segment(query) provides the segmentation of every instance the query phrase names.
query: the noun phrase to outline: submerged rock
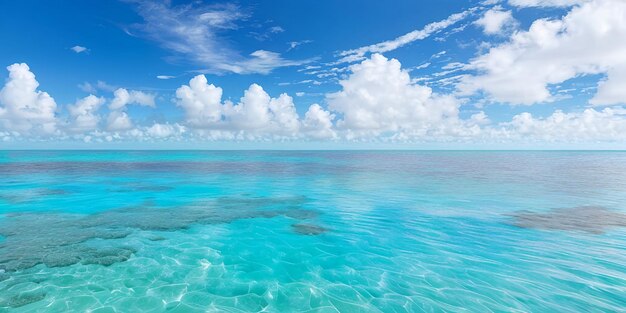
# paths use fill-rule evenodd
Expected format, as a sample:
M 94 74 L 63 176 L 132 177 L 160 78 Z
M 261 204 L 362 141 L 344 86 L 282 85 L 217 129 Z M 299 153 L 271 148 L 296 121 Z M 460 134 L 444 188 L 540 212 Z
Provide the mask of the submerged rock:
M 108 191 L 115 192 L 121 192 L 119 193 L 128 192 L 165 192 L 170 191 L 174 189 L 174 187 L 170 186 L 157 185 L 139 184 L 129 184 L 121 188 L 117 188 L 111 189 Z
M 24 292 L 10 297 L 3 303 L 0 302 L 0 306 L 3 306 L 13 308 L 17 308 L 36 302 L 43 300 L 46 296 L 46 293 L 39 291 L 34 291 L 30 292 Z
M 313 235 L 313 236 L 322 234 L 328 231 L 328 229 L 321 226 L 310 224 L 292 224 L 292 229 L 297 233 L 305 235 Z
M 518 227 L 551 230 L 579 231 L 596 234 L 601 234 L 612 228 L 621 227 L 626 227 L 626 214 L 608 209 L 600 206 L 583 206 L 579 207 L 553 209 L 547 212 L 537 212 L 523 211 L 512 214 L 513 219 L 512 224 Z
M 61 267 L 79 263 L 86 264 L 98 264 L 107 266 L 128 260 L 136 251 L 131 247 L 124 246 L 121 240 L 138 230 L 159 231 L 173 231 L 187 228 L 197 224 L 214 224 L 229 223 L 237 220 L 253 218 L 270 218 L 282 215 L 301 220 L 308 219 L 317 216 L 315 212 L 299 208 L 305 199 L 301 197 L 286 198 L 222 198 L 193 205 L 174 208 L 160 208 L 152 206 L 144 206 L 116 209 L 88 215 L 80 214 L 50 213 L 13 213 L 0 220 L 0 235 L 3 239 L 0 243 L 0 271 L 11 272 L 26 269 L 42 264 L 51 267 Z M 325 229 L 312 225 L 295 228 L 301 233 L 312 234 L 322 233 Z M 163 240 L 161 236 L 150 240 Z M 94 240 L 98 240 L 98 244 L 94 246 Z
M 154 235 L 155 236 L 148 236 L 147 239 L 151 241 L 162 241 L 166 240 L 166 238 L 162 236 L 158 236 Z
M 110 248 L 108 249 L 93 250 L 89 257 L 83 258 L 82 264 L 97 264 L 105 266 L 110 266 L 110 265 L 128 260 L 137 251 L 132 248 Z
M 40 197 L 55 196 L 61 196 L 69 194 L 70 192 L 66 190 L 62 189 L 36 188 L 35 189 L 15 190 L 7 191 L 0 193 L 0 199 L 8 202 L 14 204 L 29 202 L 34 200 L 38 200 Z

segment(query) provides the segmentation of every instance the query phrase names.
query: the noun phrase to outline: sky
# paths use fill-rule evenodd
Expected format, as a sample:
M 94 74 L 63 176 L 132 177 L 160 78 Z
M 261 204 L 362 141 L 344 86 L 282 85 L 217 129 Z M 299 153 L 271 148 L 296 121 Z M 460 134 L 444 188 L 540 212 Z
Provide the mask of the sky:
M 626 141 L 626 0 L 457 0 L 339 1 L 317 0 L 225 1 L 40 1 L 22 0 L 0 2 L 0 148 L 12 149 L 99 148 L 265 148 L 269 149 L 366 148 L 508 149 L 512 148 L 625 149 Z

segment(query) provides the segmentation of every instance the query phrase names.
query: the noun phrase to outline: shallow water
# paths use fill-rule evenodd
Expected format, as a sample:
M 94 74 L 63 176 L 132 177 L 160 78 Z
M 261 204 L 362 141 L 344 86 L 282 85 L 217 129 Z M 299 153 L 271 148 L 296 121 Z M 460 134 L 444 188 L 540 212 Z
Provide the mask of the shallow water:
M 0 151 L 0 312 L 84 312 L 209 312 L 408 312 L 623 312 L 626 305 L 626 153 L 618 152 L 270 152 L 169 152 Z

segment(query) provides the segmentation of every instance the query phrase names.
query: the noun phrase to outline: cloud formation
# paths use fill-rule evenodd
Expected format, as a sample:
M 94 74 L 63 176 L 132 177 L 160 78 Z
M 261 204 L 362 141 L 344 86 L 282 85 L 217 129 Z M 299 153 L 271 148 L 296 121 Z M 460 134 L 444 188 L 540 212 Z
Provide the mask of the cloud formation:
M 110 92 L 112 92 L 118 88 L 103 81 L 99 80 L 97 82 L 92 84 L 93 83 L 85 82 L 77 86 L 83 91 L 87 93 L 96 94 L 101 91 Z
M 246 56 L 233 48 L 228 39 L 223 38 L 225 33 L 238 28 L 238 22 L 244 20 L 249 16 L 239 7 L 232 4 L 207 5 L 195 4 L 173 6 L 169 1 L 150 1 L 136 0 L 135 3 L 140 16 L 144 19 L 144 24 L 134 25 L 141 35 L 153 40 L 166 49 L 171 51 L 184 58 L 189 58 L 197 65 L 202 67 L 202 71 L 209 73 L 225 73 L 230 72 L 240 74 L 260 73 L 266 74 L 277 68 L 304 64 L 311 60 L 289 60 L 282 57 L 279 53 L 262 50 L 255 51 Z
M 590 0 L 509 0 L 509 4 L 514 6 L 523 7 L 567 7 L 576 5 L 581 4 L 585 2 L 592 1 Z
M 516 24 L 516 20 L 513 17 L 511 11 L 504 10 L 499 6 L 492 8 L 485 12 L 482 17 L 475 22 L 479 26 L 483 29 L 484 33 L 488 35 L 492 35 L 501 34 L 508 29 L 511 29 Z
M 626 141 L 626 109 L 621 107 L 617 108 L 606 108 L 600 111 L 595 109 L 590 108 L 580 112 L 572 112 L 568 113 L 558 110 L 545 118 L 535 117 L 530 113 L 522 113 L 513 117 L 511 122 L 501 124 L 502 128 L 495 132 L 494 136 L 501 138 L 509 138 L 516 141 L 523 140 L 537 142 L 595 142 L 599 141 L 606 142 L 621 142 Z
M 82 133 L 98 129 L 98 124 L 100 120 L 100 117 L 97 113 L 98 109 L 107 101 L 102 97 L 97 97 L 93 95 L 90 95 L 76 101 L 75 105 L 69 105 L 67 109 L 71 118 L 70 124 L 68 128 L 69 132 Z
M 133 129 L 133 125 L 130 118 L 126 112 L 122 111 L 111 111 L 107 118 L 107 131 L 121 131 Z
M 343 130 L 348 138 L 369 138 L 384 135 L 408 138 L 434 136 L 442 135 L 455 128 L 466 128 L 463 121 L 459 120 L 458 115 L 461 102 L 452 96 L 436 94 L 428 87 L 413 83 L 407 71 L 402 69 L 399 61 L 395 59 L 390 60 L 379 54 L 374 54 L 371 58 L 351 67 L 351 74 L 347 79 L 340 81 L 341 91 L 327 95 L 327 101 L 331 110 L 340 116 L 337 125 L 338 129 Z
M 335 117 L 335 115 L 324 109 L 318 104 L 312 104 L 305 114 L 302 130 L 306 136 L 316 139 L 336 139 L 337 135 L 334 129 L 333 121 Z
M 185 112 L 186 124 L 211 138 L 255 139 L 262 138 L 298 138 L 302 135 L 300 131 L 302 124 L 296 110 L 293 98 L 284 93 L 275 98 L 270 97 L 260 85 L 253 84 L 245 91 L 243 96 L 237 104 L 227 101 L 222 101 L 222 89 L 208 82 L 204 75 L 198 75 L 190 80 L 189 85 L 184 85 L 176 90 L 177 103 Z M 310 133 L 318 137 L 326 131 L 317 129 L 313 127 L 328 128 L 328 123 L 324 123 L 324 111 L 317 105 L 305 126 L 305 133 Z M 326 112 L 326 119 L 331 115 Z
M 117 110 L 124 109 L 127 105 L 132 104 L 136 104 L 142 106 L 155 107 L 155 95 L 146 93 L 141 91 L 132 90 L 128 91 L 128 89 L 120 88 L 114 91 L 114 98 L 109 105 L 110 110 Z
M 129 91 L 123 88 L 120 88 L 114 91 L 114 97 L 109 105 L 110 112 L 107 121 L 107 129 L 110 131 L 117 131 L 128 130 L 133 127 L 132 121 L 126 112 L 125 112 L 127 105 L 133 104 L 155 108 L 155 95 L 142 92 L 142 91 L 131 90 Z
M 554 96 L 550 90 L 552 86 L 583 75 L 608 74 L 607 79 L 601 83 L 599 93 L 594 97 L 593 104 L 601 105 L 624 104 L 626 99 L 626 92 L 614 86 L 626 84 L 623 73 L 626 51 L 626 40 L 615 40 L 619 38 L 626 38 L 626 1 L 618 0 L 596 0 L 575 7 L 561 19 L 540 19 L 533 22 L 529 30 L 516 32 L 509 41 L 491 48 L 488 52 L 470 61 L 466 69 L 477 71 L 478 74 L 465 76 L 458 86 L 462 93 L 468 95 L 478 91 L 484 91 L 493 101 L 527 105 L 552 101 Z
M 8 67 L 9 76 L 0 92 L 0 140 L 67 138 L 89 142 L 127 141 L 196 141 L 219 140 L 250 141 L 427 142 L 509 143 L 532 142 L 543 143 L 562 142 L 567 143 L 626 142 L 626 58 L 626 42 L 615 38 L 626 38 L 626 2 L 618 0 L 510 0 L 508 4 L 520 7 L 552 6 L 568 12 L 556 18 L 544 18 L 534 21 L 528 29 L 511 31 L 516 22 L 511 13 L 502 6 L 495 6 L 479 15 L 476 9 L 471 9 L 389 41 L 341 52 L 341 62 L 355 62 L 350 66 L 325 70 L 322 66 L 307 66 L 300 70 L 323 80 L 328 75 L 338 82 L 338 91 L 323 93 L 302 89 L 295 94 L 301 102 L 317 96 L 321 102 L 305 107 L 296 105 L 293 98 L 285 93 L 271 96 L 260 84 L 252 83 L 237 100 L 225 100 L 222 88 L 210 83 L 205 75 L 198 75 L 175 90 L 175 95 L 161 94 L 157 99 L 172 98 L 183 118 L 155 115 L 159 122 L 133 122 L 134 112 L 129 106 L 156 107 L 157 94 L 114 87 L 103 82 L 79 85 L 88 95 L 60 108 L 49 94 L 39 89 L 39 84 L 27 64 L 14 64 Z M 222 34 L 237 27 L 246 16 L 233 5 L 191 5 L 173 6 L 168 2 L 135 1 L 145 21 L 138 29 L 167 48 L 206 67 L 206 72 L 268 73 L 278 66 L 298 65 L 301 61 L 290 61 L 273 51 L 257 50 L 246 56 L 223 43 Z M 487 34 L 499 36 L 485 38 L 494 42 L 480 44 L 477 55 L 468 61 L 454 60 L 456 53 L 447 48 L 431 57 L 429 62 L 405 69 L 399 61 L 381 54 L 436 34 L 473 14 L 477 16 L 476 24 Z M 523 112 L 510 117 L 486 116 L 491 103 L 531 104 L 548 103 L 563 95 L 558 91 L 582 89 L 566 87 L 570 80 L 584 76 L 595 85 L 588 106 L 568 111 L 556 110 L 542 114 Z M 320 84 L 317 79 L 278 83 L 299 88 Z M 441 71 L 425 76 L 410 77 L 410 73 L 416 75 L 441 65 Z M 487 5 L 497 5 L 498 1 L 489 1 Z M 159 79 L 174 78 L 160 74 Z
M 71 50 L 78 54 L 84 52 L 86 52 L 88 50 L 87 48 L 82 46 L 77 45 L 69 49 Z
M 4 86 L 0 91 L 0 123 L 4 130 L 11 131 L 26 135 L 50 135 L 56 132 L 57 128 L 57 120 L 55 114 L 57 107 L 55 100 L 46 92 L 38 90 L 39 84 L 34 75 L 27 64 L 23 63 L 17 63 L 8 66 L 9 76 Z
M 374 53 L 382 53 L 389 52 L 416 41 L 425 39 L 434 34 L 453 25 L 469 16 L 476 11 L 476 8 L 472 8 L 465 11 L 451 15 L 445 19 L 440 21 L 427 24 L 424 28 L 410 32 L 394 39 L 354 49 L 342 51 L 339 53 L 340 59 L 337 63 L 352 62 L 357 62 L 365 59 L 367 54 Z

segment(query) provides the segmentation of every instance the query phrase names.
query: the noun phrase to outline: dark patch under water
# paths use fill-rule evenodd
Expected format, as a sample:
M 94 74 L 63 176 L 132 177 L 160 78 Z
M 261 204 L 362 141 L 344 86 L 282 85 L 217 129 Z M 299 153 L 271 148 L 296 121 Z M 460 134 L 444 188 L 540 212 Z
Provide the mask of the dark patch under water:
M 134 230 L 173 231 L 188 228 L 195 224 L 214 224 L 229 223 L 240 219 L 277 217 L 281 215 L 300 220 L 316 217 L 316 212 L 299 208 L 306 199 L 297 198 L 222 198 L 207 202 L 173 209 L 147 206 L 116 209 L 88 215 L 55 213 L 24 213 L 10 214 L 0 221 L 0 236 L 5 237 L 0 243 L 0 270 L 8 272 L 31 268 L 39 264 L 44 264 L 49 267 L 67 266 L 79 263 L 109 265 L 127 260 L 135 251 L 132 247 L 128 247 L 115 240 L 129 236 Z M 104 239 L 104 244 L 94 245 L 92 239 Z
M 30 292 L 25 292 L 13 295 L 8 298 L 4 303 L 0 303 L 0 305 L 9 307 L 14 308 L 18 308 L 24 306 L 28 304 L 37 302 L 44 299 L 46 297 L 46 293 L 41 291 L 32 291 Z
M 6 192 L 0 193 L 0 200 L 3 200 L 13 204 L 20 203 L 28 202 L 41 197 L 66 195 L 70 193 L 69 191 L 62 189 L 38 188 L 33 189 L 29 189 L 23 190 L 19 193 L 12 192 L 10 193 Z
M 108 190 L 114 192 L 165 192 L 170 191 L 175 188 L 171 186 L 155 185 L 145 184 L 134 183 L 132 184 L 128 184 L 122 188 L 116 188 Z
M 341 165 L 312 162 L 283 162 L 261 161 L 240 161 L 131 161 L 127 162 L 113 161 L 63 161 L 47 162 L 43 161 L 29 162 L 12 162 L 0 163 L 0 176 L 10 177 L 15 175 L 19 176 L 40 173 L 49 173 L 53 175 L 87 175 L 96 176 L 101 173 L 112 175 L 126 174 L 132 172 L 163 173 L 173 173 L 189 175 L 209 174 L 239 174 L 250 175 L 259 174 L 287 176 L 309 175 L 313 173 L 329 173 L 349 172 L 354 170 L 350 165 Z
M 579 231 L 596 234 L 601 234 L 613 228 L 620 227 L 626 227 L 626 214 L 614 211 L 604 207 L 598 206 L 583 206 L 579 207 L 553 209 L 547 212 L 537 212 L 523 211 L 512 214 L 513 219 L 512 224 L 519 227 L 528 228 L 552 230 Z
M 297 224 L 292 224 L 292 229 L 297 233 L 305 235 L 311 235 L 313 236 L 322 234 L 328 231 L 328 229 L 318 225 L 310 224 L 299 223 Z

